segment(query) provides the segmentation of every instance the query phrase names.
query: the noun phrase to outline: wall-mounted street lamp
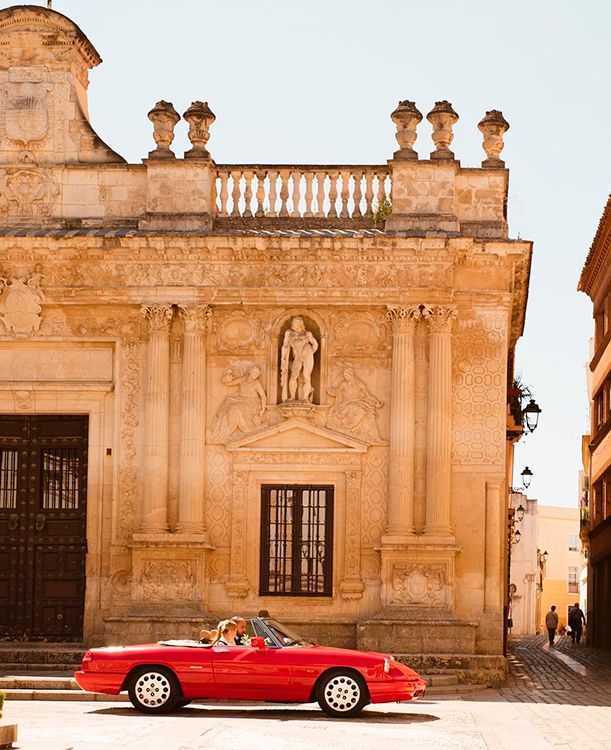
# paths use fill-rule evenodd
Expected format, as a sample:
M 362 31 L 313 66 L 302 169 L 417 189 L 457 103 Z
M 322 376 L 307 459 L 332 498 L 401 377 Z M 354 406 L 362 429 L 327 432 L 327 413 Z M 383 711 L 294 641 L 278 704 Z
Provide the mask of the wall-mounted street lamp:
M 516 521 L 520 523 L 523 519 L 525 514 L 525 510 L 522 504 L 520 504 L 516 510 Z
M 522 485 L 519 487 L 510 487 L 510 494 L 515 493 L 521 493 L 525 490 L 529 488 L 534 474 L 527 465 L 521 472 Z M 517 520 L 522 520 L 524 514 L 524 510 L 522 507 L 522 516 Z
M 523 423 L 529 433 L 533 433 L 537 427 L 540 415 L 542 410 L 534 400 L 535 399 L 530 399 L 527 405 L 522 411 Z

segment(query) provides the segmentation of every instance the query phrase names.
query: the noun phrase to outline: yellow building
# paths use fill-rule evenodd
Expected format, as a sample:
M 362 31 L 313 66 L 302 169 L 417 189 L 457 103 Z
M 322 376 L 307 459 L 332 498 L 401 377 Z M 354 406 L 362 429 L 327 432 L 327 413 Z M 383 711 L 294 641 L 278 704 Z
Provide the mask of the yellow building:
M 545 569 L 541 599 L 539 631 L 545 632 L 545 616 L 552 605 L 556 605 L 559 618 L 559 628 L 567 625 L 569 607 L 579 601 L 579 581 L 583 563 L 583 557 L 579 535 L 579 512 L 577 508 L 540 505 L 538 511 L 538 548 L 548 553 Z

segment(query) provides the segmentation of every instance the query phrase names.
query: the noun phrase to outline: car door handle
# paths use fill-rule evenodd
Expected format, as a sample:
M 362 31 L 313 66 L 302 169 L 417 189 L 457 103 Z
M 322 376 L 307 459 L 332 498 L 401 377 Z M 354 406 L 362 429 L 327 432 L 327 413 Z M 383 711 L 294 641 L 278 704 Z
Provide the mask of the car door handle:
M 228 652 L 229 649 L 227 648 L 216 648 L 213 650 L 217 653 L 223 653 Z

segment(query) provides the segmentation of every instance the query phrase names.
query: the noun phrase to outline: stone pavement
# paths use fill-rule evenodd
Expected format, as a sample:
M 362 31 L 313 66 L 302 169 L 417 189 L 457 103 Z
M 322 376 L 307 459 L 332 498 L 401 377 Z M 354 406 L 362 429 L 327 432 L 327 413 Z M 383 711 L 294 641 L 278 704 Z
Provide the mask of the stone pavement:
M 171 716 L 149 717 L 137 713 L 127 704 L 60 702 L 10 702 L 5 705 L 5 720 L 19 722 L 20 750 L 213 750 L 262 747 L 266 750 L 311 750 L 357 748 L 361 750 L 420 750 L 424 747 L 465 750 L 550 750 L 554 748 L 589 750 L 611 750 L 611 654 L 570 645 L 570 639 L 559 639 L 557 649 L 547 650 L 543 636 L 511 640 L 510 676 L 505 687 L 441 699 L 426 700 L 413 704 L 370 706 L 358 720 L 336 720 L 325 717 L 315 706 L 229 705 L 192 705 Z

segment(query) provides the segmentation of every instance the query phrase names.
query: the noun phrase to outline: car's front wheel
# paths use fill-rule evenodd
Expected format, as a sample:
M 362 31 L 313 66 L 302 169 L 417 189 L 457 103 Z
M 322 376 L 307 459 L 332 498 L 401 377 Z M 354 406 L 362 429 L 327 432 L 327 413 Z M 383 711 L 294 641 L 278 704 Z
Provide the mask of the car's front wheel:
M 318 683 L 316 691 L 317 700 L 322 710 L 329 716 L 347 718 L 357 716 L 368 702 L 368 695 L 366 686 L 362 677 L 350 671 L 336 669 L 323 676 Z
M 182 696 L 179 684 L 174 674 L 169 670 L 162 667 L 143 667 L 135 670 L 130 676 L 128 687 L 128 694 L 131 702 L 136 709 L 144 713 L 155 714 L 170 712 L 176 708 Z

